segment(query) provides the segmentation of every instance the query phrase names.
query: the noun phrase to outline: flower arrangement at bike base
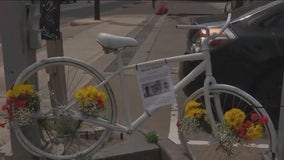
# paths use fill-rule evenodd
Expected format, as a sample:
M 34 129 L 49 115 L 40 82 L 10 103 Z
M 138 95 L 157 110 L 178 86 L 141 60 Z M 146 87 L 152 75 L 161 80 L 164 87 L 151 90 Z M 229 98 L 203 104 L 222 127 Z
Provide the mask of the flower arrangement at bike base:
M 265 133 L 264 132 L 264 125 L 268 123 L 268 117 L 264 116 L 260 116 L 260 115 L 254 112 L 250 113 L 251 114 L 246 113 L 240 109 L 236 106 L 232 106 L 230 109 L 225 112 L 223 116 L 224 122 L 222 123 L 218 123 L 215 129 L 215 138 L 219 144 L 216 149 L 223 149 L 228 156 L 232 156 L 234 153 L 232 152 L 234 145 L 245 145 L 252 141 L 263 137 Z M 197 102 L 192 100 L 186 104 L 184 112 L 185 112 L 184 117 L 181 121 L 178 121 L 177 126 L 179 127 L 179 131 L 190 136 L 194 132 L 200 131 L 205 132 L 209 134 L 213 133 L 212 129 L 209 123 L 209 119 L 205 108 L 202 108 L 202 103 Z
M 94 86 L 91 85 L 82 87 L 74 91 L 73 98 L 77 103 L 70 108 L 66 109 L 68 107 L 64 106 L 58 100 L 55 106 L 45 100 L 43 94 L 38 92 L 32 84 L 16 84 L 11 89 L 6 92 L 6 102 L 2 107 L 6 117 L 4 123 L 1 122 L 1 127 L 6 127 L 9 120 L 18 126 L 16 128 L 18 132 L 21 132 L 21 141 L 23 137 L 28 136 L 25 129 L 30 129 L 28 126 L 36 127 L 36 137 L 40 139 L 41 150 L 50 155 L 57 155 L 67 156 L 72 153 L 75 148 L 81 147 L 79 150 L 84 148 L 80 145 L 84 141 L 93 142 L 97 140 L 95 136 L 100 136 L 101 131 L 93 130 L 94 128 L 87 130 L 83 127 L 95 127 L 90 123 L 83 121 L 89 118 L 95 118 L 101 116 L 106 109 L 106 103 L 107 97 L 105 92 L 99 90 Z M 49 91 L 49 97 L 53 100 L 55 95 L 53 91 Z M 82 117 L 77 117 L 75 112 L 79 112 Z M 84 147 L 90 147 L 89 143 Z M 31 141 L 31 146 L 35 142 Z M 75 153 L 71 156 L 77 156 Z M 72 104 L 75 101 L 71 100 Z
M 37 111 L 40 104 L 40 100 L 34 89 L 34 86 L 29 84 L 17 84 L 11 89 L 6 92 L 6 103 L 2 106 L 2 110 L 8 115 L 5 118 L 8 120 L 13 120 L 20 126 L 24 126 L 29 125 L 32 121 L 34 115 Z M 100 111 L 104 110 L 105 106 L 105 102 L 107 98 L 105 93 L 99 90 L 95 87 L 91 85 L 84 88 L 82 88 L 76 91 L 75 96 L 79 104 L 79 109 L 84 115 L 91 116 L 96 116 Z M 1 123 L 1 127 L 5 127 L 6 122 Z
M 33 118 L 33 114 L 38 111 L 37 110 L 39 105 L 39 98 L 37 94 L 35 92 L 34 87 L 33 85 L 25 84 L 20 84 L 13 86 L 13 88 L 8 90 L 6 93 L 6 103 L 2 106 L 2 110 L 7 113 L 6 119 L 9 120 L 14 120 L 19 126 L 23 126 L 27 125 L 31 123 Z M 7 123 L 2 123 L 5 124 Z
M 77 90 L 75 94 L 75 97 L 79 103 L 79 110 L 84 114 L 88 116 L 95 116 L 101 111 L 104 109 L 105 109 L 105 102 L 107 98 L 105 92 L 99 90 L 95 87 L 91 85 L 84 88 Z

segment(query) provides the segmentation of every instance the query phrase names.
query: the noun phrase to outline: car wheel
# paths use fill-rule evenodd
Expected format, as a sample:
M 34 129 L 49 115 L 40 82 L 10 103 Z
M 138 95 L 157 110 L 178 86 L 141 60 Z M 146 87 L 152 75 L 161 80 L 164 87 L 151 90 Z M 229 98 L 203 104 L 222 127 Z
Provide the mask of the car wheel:
M 255 98 L 259 100 L 259 102 L 263 105 L 270 116 L 271 119 L 276 129 L 277 128 L 278 128 L 280 105 L 282 88 L 283 70 L 279 69 L 275 70 L 277 69 L 272 69 L 258 77 L 256 80 L 256 86 L 252 94 Z

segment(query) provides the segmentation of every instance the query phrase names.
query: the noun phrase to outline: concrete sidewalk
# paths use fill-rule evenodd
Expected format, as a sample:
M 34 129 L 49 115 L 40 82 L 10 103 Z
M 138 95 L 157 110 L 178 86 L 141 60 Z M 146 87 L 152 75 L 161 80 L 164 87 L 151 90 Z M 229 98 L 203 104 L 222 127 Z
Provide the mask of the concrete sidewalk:
M 155 9 L 152 9 L 151 1 L 146 0 L 144 1 L 134 1 L 130 4 L 109 12 L 101 14 L 101 21 L 96 21 L 91 17 L 84 19 L 78 19 L 62 26 L 61 29 L 63 36 L 64 55 L 70 57 L 81 59 L 92 65 L 101 72 L 110 72 L 116 66 L 112 61 L 116 58 L 111 54 L 105 55 L 96 41 L 96 36 L 101 32 L 111 33 L 112 34 L 132 37 L 138 40 L 140 46 L 125 51 L 127 56 L 124 57 L 125 63 L 135 63 L 149 60 L 164 57 L 182 54 L 186 47 L 186 36 L 187 30 L 176 29 L 175 24 L 187 23 L 189 15 L 208 14 L 213 14 L 222 13 L 224 5 L 224 3 L 214 3 L 190 1 L 178 1 L 174 0 L 166 2 L 169 9 L 168 14 L 162 15 L 155 15 Z M 168 139 L 170 116 L 170 108 L 163 109 L 148 121 L 141 126 L 141 130 L 136 132 L 132 135 L 125 135 L 123 140 L 119 139 L 118 133 L 114 134 L 117 140 L 115 144 L 109 148 L 103 149 L 93 156 L 93 159 L 102 159 L 106 160 L 111 159 L 126 160 L 130 159 L 141 160 L 179 160 L 186 159 L 180 147 Z M 155 144 L 147 143 L 144 135 L 147 131 L 156 130 L 159 128 L 159 143 Z M 46 58 L 46 48 L 44 47 L 37 51 L 38 56 L 38 60 Z M 0 136 L 9 144 L 9 132 L 0 130 Z M 178 66 L 174 64 L 171 68 L 174 75 L 176 77 Z M 134 93 L 135 100 L 139 98 L 138 93 Z M 133 75 L 130 74 L 128 78 L 132 79 Z M 122 117 L 118 117 L 120 121 Z

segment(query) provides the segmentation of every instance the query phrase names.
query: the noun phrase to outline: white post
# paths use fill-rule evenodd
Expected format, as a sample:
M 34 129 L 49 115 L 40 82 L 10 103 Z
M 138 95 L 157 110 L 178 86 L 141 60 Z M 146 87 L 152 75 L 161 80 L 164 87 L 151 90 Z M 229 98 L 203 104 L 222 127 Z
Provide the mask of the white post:
M 30 1 L 16 1 L 12 0 L 10 1 L 0 1 L 0 30 L 2 38 L 3 57 L 5 77 L 6 90 L 10 88 L 14 83 L 17 77 L 23 69 L 32 63 L 36 62 L 36 50 L 31 48 L 30 48 L 28 40 L 28 14 L 29 10 L 27 2 L 32 2 Z M 27 160 L 34 159 L 36 158 L 30 154 L 21 146 L 16 137 L 15 133 L 11 129 L 11 143 L 13 154 L 14 155 L 6 159 L 20 160 L 19 159 Z

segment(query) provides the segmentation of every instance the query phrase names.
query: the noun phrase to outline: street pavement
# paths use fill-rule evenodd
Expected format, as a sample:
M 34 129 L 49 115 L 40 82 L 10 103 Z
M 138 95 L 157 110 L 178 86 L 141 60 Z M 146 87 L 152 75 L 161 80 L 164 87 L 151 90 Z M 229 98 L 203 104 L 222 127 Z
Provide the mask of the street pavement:
M 135 38 L 139 42 L 139 46 L 125 51 L 127 56 L 123 58 L 125 63 L 130 64 L 165 57 L 183 54 L 186 47 L 186 36 L 187 30 L 183 29 L 177 29 L 175 25 L 188 23 L 188 17 L 206 14 L 217 14 L 223 12 L 224 3 L 211 2 L 185 1 L 177 1 L 175 0 L 167 1 L 166 6 L 168 9 L 168 13 L 163 15 L 155 15 L 156 9 L 160 7 L 159 0 L 155 9 L 152 8 L 151 1 L 146 0 L 144 1 L 133 1 L 133 3 L 101 15 L 101 20 L 96 20 L 92 17 L 87 17 L 84 19 L 75 20 L 60 27 L 63 37 L 63 44 L 64 56 L 66 56 L 80 59 L 92 65 L 98 70 L 105 74 L 116 68 L 113 62 L 116 57 L 112 54 L 104 54 L 103 50 L 96 41 L 96 36 L 102 32 L 123 36 L 127 36 Z M 129 160 L 127 159 L 144 160 L 181 160 L 186 158 L 183 154 L 182 150 L 178 144 L 177 135 L 174 129 L 176 113 L 172 111 L 170 107 L 163 107 L 141 126 L 138 131 L 131 135 L 124 135 L 124 139 L 120 139 L 120 133 L 115 133 L 112 138 L 114 143 L 109 148 L 105 148 L 93 155 L 93 159 L 114 159 Z M 135 74 L 131 72 L 127 72 L 126 77 L 130 87 L 128 92 L 131 93 L 131 114 L 134 119 L 143 112 Z M 155 131 L 159 136 L 159 140 L 158 144 L 153 144 L 146 142 L 144 135 L 150 131 Z M 0 147 L 2 141 L 9 146 L 9 132 L 0 128 Z M 44 42 L 42 41 L 43 47 L 37 51 L 38 60 L 46 58 L 47 54 Z M 116 94 L 118 107 L 118 122 L 124 123 L 123 115 L 121 111 L 120 97 Z M 178 68 L 178 64 L 170 64 L 171 72 L 173 76 L 173 81 L 177 81 Z M 110 83 L 117 94 L 120 89 L 118 81 L 115 79 Z M 177 94 L 180 95 L 177 101 L 182 103 L 185 97 L 180 93 Z M 1 147 L 0 149 L 0 158 L 1 156 Z

